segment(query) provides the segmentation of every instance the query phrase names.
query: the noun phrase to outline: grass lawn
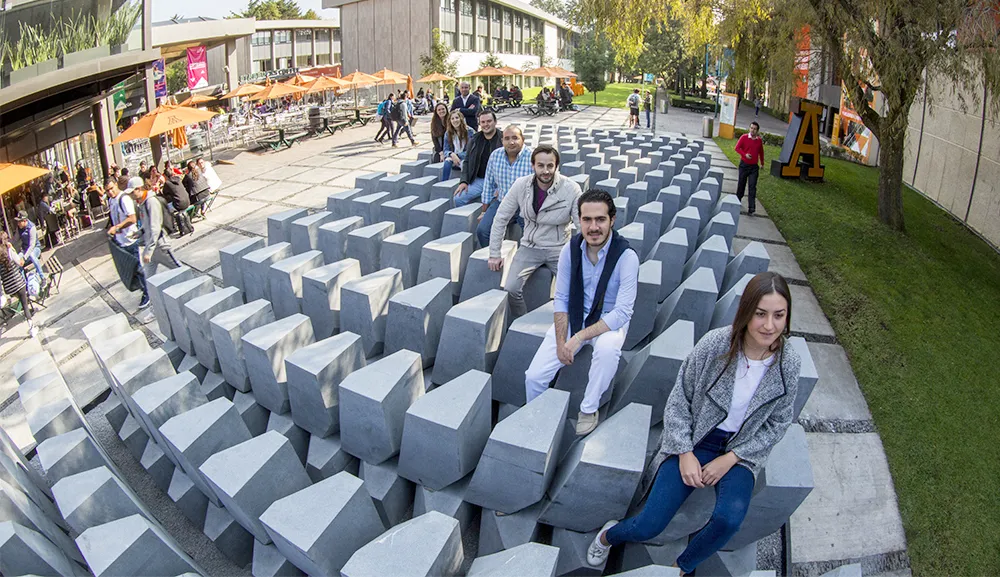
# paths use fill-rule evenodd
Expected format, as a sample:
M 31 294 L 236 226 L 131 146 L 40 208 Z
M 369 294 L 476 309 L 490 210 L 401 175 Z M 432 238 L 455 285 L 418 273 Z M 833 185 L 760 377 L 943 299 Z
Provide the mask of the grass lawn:
M 813 184 L 777 179 L 761 171 L 758 196 L 788 242 L 848 354 L 884 444 L 897 491 L 914 575 L 1000 575 L 1000 516 L 996 505 L 1000 489 L 1000 394 L 1000 255 L 943 211 L 911 189 L 903 191 L 907 233 L 897 234 L 879 224 L 876 217 L 877 170 L 826 158 L 826 183 Z M 734 140 L 715 139 L 732 161 Z M 780 149 L 767 146 L 767 158 L 777 158 Z

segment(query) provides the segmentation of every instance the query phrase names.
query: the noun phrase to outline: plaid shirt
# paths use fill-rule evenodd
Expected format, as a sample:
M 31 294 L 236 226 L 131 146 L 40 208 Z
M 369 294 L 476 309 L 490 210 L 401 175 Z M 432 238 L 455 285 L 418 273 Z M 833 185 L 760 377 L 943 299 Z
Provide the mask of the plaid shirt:
M 534 174 L 530 158 L 532 151 L 529 147 L 525 146 L 513 164 L 509 162 L 506 156 L 506 151 L 502 146 L 491 153 L 487 166 L 481 198 L 484 205 L 488 205 L 495 198 L 501 201 L 513 184 L 518 178 Z

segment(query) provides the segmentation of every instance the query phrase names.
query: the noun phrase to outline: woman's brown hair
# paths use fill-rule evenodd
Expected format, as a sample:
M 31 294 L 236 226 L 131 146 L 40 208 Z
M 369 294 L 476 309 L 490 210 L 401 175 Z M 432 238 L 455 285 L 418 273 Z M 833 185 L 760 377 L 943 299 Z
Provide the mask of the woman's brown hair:
M 463 148 L 468 144 L 469 137 L 468 132 L 468 127 L 461 112 L 457 109 L 450 112 L 446 122 L 446 138 L 453 140 L 456 136 Z M 452 117 L 456 114 L 462 117 L 462 122 L 460 127 L 456 129 L 452 121 Z
M 8 244 L 10 241 L 10 236 L 6 231 L 0 230 L 0 267 L 6 269 L 11 267 L 11 261 L 8 250 Z
M 783 349 L 785 339 L 790 333 L 792 314 L 792 301 L 790 291 L 786 280 L 778 273 L 766 271 L 758 274 L 749 281 L 742 294 L 739 305 L 732 327 L 729 350 L 726 356 L 726 363 L 727 367 L 743 350 L 743 345 L 748 328 L 762 298 L 768 294 L 777 293 L 786 300 L 785 328 L 781 336 L 771 345 L 771 352 L 778 353 Z
M 451 114 L 448 111 L 448 106 L 443 102 L 438 102 L 435 106 L 432 112 L 431 127 L 431 133 L 434 138 L 445 136 L 446 131 L 445 123 Z M 444 107 L 446 112 L 445 121 L 441 120 L 437 113 L 438 107 Z

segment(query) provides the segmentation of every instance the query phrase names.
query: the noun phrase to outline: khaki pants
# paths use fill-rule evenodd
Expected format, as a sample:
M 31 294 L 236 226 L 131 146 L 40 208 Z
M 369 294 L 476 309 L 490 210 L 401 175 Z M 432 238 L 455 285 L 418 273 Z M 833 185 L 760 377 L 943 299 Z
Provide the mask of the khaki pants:
M 509 301 L 512 317 L 516 318 L 526 314 L 527 308 L 523 296 L 523 290 L 525 283 L 533 272 L 541 266 L 548 266 L 554 277 L 557 275 L 559 258 L 562 248 L 538 248 L 526 247 L 522 245 L 517 249 L 507 277 L 505 289 L 509 294 Z

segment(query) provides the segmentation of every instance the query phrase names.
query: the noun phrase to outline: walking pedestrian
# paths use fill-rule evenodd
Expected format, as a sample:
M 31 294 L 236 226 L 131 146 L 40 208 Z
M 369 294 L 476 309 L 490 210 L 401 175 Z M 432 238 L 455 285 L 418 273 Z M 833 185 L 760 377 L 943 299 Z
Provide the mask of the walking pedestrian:
M 24 259 L 31 262 L 34 266 L 38 275 L 39 279 L 43 279 L 44 275 L 40 259 L 42 246 L 38 234 L 38 230 L 36 225 L 30 221 L 26 211 L 23 210 L 18 212 L 16 219 L 21 243 L 21 254 Z
M 524 374 L 527 403 L 544 392 L 560 369 L 573 363 L 575 355 L 584 345 L 592 345 L 593 353 L 583 400 L 580 405 L 576 428 L 576 435 L 587 435 L 597 427 L 600 399 L 609 387 L 617 371 L 620 357 L 633 314 L 639 267 L 639 257 L 626 240 L 613 229 L 616 213 L 615 201 L 607 191 L 592 189 L 584 193 L 577 202 L 582 230 L 563 247 L 559 255 L 554 304 L 554 321 Z
M 19 298 L 29 329 L 29 334 L 33 337 L 37 337 L 37 329 L 32 322 L 32 311 L 27 292 L 27 285 L 23 267 L 25 261 L 12 245 L 10 236 L 4 231 L 0 231 L 0 277 L 4 293 L 9 296 Z
M 39 221 L 45 228 L 45 248 L 50 249 L 55 248 L 59 243 L 59 239 L 58 235 L 59 229 L 58 217 L 52 210 L 49 192 L 43 193 L 37 209 L 37 213 Z
M 791 324 L 792 299 L 786 280 L 775 272 L 763 272 L 752 278 L 743 292 L 733 324 L 710 331 L 698 343 L 679 369 L 678 379 L 666 402 L 661 439 L 641 482 L 647 500 L 638 515 L 621 521 L 608 521 L 588 548 L 587 563 L 598 567 L 605 561 L 612 546 L 652 539 L 664 530 L 689 495 L 697 488 L 715 487 L 716 504 L 708 523 L 694 535 L 676 561 L 682 575 L 690 574 L 706 559 L 719 550 L 739 530 L 747 512 L 757 476 L 774 446 L 781 440 L 794 417 L 794 406 L 801 364 L 800 356 L 786 341 Z
M 757 97 L 756 97 L 754 101 L 755 111 L 755 118 L 759 117 L 759 113 L 761 104 L 761 100 L 759 96 Z
M 417 146 L 418 144 L 414 137 L 410 124 L 412 117 L 412 105 L 409 101 L 407 93 L 398 98 L 394 107 L 392 117 L 393 121 L 397 123 L 396 129 L 392 136 L 392 147 L 397 147 L 398 139 L 401 132 L 405 132 L 411 142 L 411 146 Z
M 486 171 L 491 153 L 502 145 L 502 136 L 496 129 L 496 114 L 491 111 L 485 111 L 480 114 L 478 125 L 482 129 L 472 137 L 469 143 L 463 165 L 460 183 L 456 189 L 454 196 L 454 203 L 455 207 L 463 206 L 475 201 L 481 200 Z
M 756 202 L 757 184 L 759 173 L 759 168 L 764 166 L 764 151 L 762 138 L 759 137 L 759 124 L 754 120 L 750 125 L 750 131 L 740 137 L 734 149 L 740 156 L 740 161 L 738 169 L 737 197 L 741 202 L 749 184 L 748 207 L 748 215 L 753 216 L 756 211 Z
M 377 113 L 381 118 L 381 126 L 375 137 L 376 142 L 383 144 L 386 137 L 391 138 L 394 131 L 394 126 L 390 115 L 395 101 L 395 96 L 391 91 L 377 108 Z
M 164 200 L 149 192 L 145 185 L 132 189 L 131 196 L 139 208 L 139 216 L 141 224 L 140 233 L 140 239 L 143 246 L 141 260 L 144 276 L 149 278 L 156 274 L 158 264 L 162 264 L 171 269 L 181 266 L 170 248 L 168 230 L 165 224 L 166 219 L 170 217 Z
M 133 189 L 145 186 L 141 177 L 134 177 L 130 179 L 127 191 L 120 191 L 114 181 L 105 182 L 105 191 L 108 197 L 109 212 L 111 225 L 107 230 L 107 234 L 114 239 L 115 243 L 133 256 L 141 263 L 139 251 L 140 234 L 137 224 L 137 214 L 134 201 L 130 195 Z M 136 275 L 138 279 L 142 295 L 138 308 L 143 309 L 149 306 L 149 297 L 146 279 L 141 266 Z

